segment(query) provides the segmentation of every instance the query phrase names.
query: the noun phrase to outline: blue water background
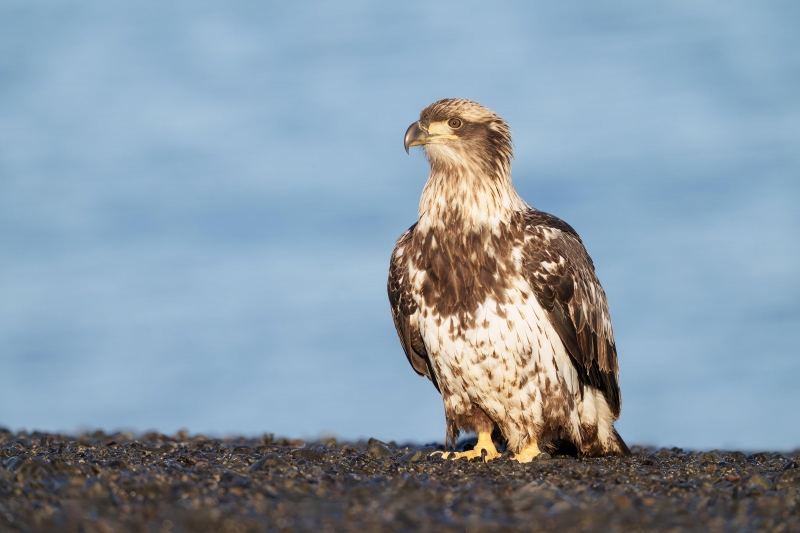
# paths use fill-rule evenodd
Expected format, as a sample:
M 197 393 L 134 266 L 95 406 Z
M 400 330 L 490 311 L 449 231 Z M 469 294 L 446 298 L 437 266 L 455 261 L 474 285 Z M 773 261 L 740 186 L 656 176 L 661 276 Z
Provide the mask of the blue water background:
M 526 201 L 571 223 L 581 234 L 609 297 L 620 359 L 624 411 L 617 427 L 630 443 L 700 448 L 791 449 L 800 446 L 800 57 L 800 9 L 795 2 L 670 1 L 666 2 L 372 2 L 30 1 L 4 0 L 0 5 L 0 424 L 13 429 L 75 431 L 86 428 L 174 431 L 215 434 L 369 437 L 401 441 L 443 441 L 442 399 L 428 381 L 414 375 L 396 339 L 385 292 L 388 261 L 395 239 L 413 222 L 428 168 L 421 151 L 403 152 L 402 135 L 424 106 L 444 96 L 478 99 L 510 121 L 515 141 L 514 183 Z

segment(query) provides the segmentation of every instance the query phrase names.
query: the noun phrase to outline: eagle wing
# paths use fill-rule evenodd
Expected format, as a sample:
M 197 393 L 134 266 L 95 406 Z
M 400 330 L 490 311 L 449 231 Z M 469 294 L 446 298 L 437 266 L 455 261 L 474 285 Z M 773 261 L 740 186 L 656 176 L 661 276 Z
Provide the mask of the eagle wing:
M 533 289 L 538 301 L 547 313 L 553 326 L 564 344 L 581 382 L 600 390 L 604 395 L 614 416 L 619 416 L 621 400 L 618 382 L 618 366 L 616 350 L 606 296 L 595 273 L 593 264 L 578 235 L 572 227 L 552 215 L 531 209 L 524 216 L 525 245 L 523 252 L 523 270 L 528 282 Z
M 419 311 L 417 305 L 411 297 L 410 275 L 408 263 L 415 224 L 400 237 L 397 242 L 391 258 L 387 288 L 394 322 L 403 349 L 413 369 L 420 375 L 428 377 L 439 391 L 439 387 L 434 373 L 420 332 L 418 319 Z

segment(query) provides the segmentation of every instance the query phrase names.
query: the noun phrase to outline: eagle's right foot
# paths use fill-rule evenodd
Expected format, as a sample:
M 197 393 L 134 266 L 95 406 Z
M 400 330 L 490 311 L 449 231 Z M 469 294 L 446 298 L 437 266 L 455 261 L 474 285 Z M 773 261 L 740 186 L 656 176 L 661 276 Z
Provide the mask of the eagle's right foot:
M 491 433 L 478 433 L 478 441 L 472 450 L 461 452 L 442 452 L 442 458 L 448 460 L 454 459 L 457 460 L 463 458 L 472 459 L 478 457 L 482 457 L 485 463 L 501 456 L 497 450 L 491 438 Z

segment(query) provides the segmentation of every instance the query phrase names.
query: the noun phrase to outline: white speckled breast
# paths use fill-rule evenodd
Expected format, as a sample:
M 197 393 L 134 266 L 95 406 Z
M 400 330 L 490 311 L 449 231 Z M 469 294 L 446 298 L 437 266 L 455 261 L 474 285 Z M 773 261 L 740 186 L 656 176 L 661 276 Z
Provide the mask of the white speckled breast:
M 443 390 L 449 391 L 444 396 L 446 412 L 464 413 L 472 403 L 481 407 L 492 420 L 499 424 L 512 449 L 528 443 L 538 435 L 553 405 L 576 405 L 567 398 L 577 400 L 580 395 L 578 378 L 561 341 L 525 280 L 518 276 L 507 291 L 507 302 L 502 305 L 489 298 L 478 306 L 474 328 L 463 328 L 456 317 L 446 317 L 430 314 L 420 316 L 420 331 Z M 580 440 L 580 421 L 574 408 L 559 415 L 559 424 Z M 424 272 L 415 272 L 412 277 L 424 276 Z

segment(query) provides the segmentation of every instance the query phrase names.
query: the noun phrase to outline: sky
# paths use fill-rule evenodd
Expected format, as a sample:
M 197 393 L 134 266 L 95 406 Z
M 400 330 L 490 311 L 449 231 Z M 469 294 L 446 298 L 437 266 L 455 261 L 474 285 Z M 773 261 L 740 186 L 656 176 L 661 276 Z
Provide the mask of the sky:
M 527 203 L 566 220 L 580 233 L 608 296 L 618 346 L 623 406 L 617 428 L 629 444 L 702 448 L 791 450 L 800 447 L 800 359 L 795 337 L 800 328 L 800 55 L 800 8 L 793 2 L 666 1 L 657 4 L 618 0 L 596 4 L 569 2 L 299 2 L 278 5 L 248 2 L 6 1 L 0 5 L 0 427 L 71 432 L 90 429 L 257 435 L 371 437 L 402 442 L 442 442 L 445 430 L 441 396 L 409 367 L 393 329 L 385 288 L 390 253 L 398 236 L 416 220 L 418 200 L 429 169 L 420 150 L 404 153 L 401 137 L 423 107 L 443 97 L 478 100 L 509 121 L 515 141 L 514 184 Z

